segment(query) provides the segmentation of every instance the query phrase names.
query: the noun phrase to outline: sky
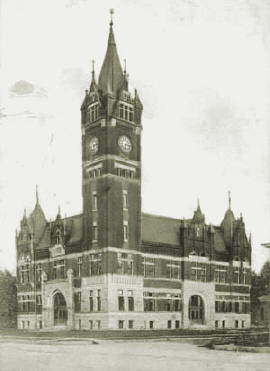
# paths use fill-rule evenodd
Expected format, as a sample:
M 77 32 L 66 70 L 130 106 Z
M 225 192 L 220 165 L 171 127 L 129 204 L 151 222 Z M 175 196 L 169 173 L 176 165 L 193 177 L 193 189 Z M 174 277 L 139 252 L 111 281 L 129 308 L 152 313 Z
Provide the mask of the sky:
M 198 198 L 207 223 L 219 225 L 228 206 L 228 191 L 231 190 L 232 208 L 235 216 L 243 215 L 247 233 L 252 235 L 252 266 L 257 272 L 269 256 L 267 249 L 261 247 L 261 243 L 270 242 L 270 174 L 269 170 L 270 78 L 270 0 L 114 0 L 110 1 L 76 0 L 1 0 L 0 25 L 0 265 L 0 269 L 8 269 L 14 272 L 16 263 L 15 230 L 19 228 L 25 207 L 28 215 L 35 206 L 35 188 L 38 183 L 40 203 L 48 220 L 56 217 L 58 204 L 64 217 L 82 212 L 81 177 L 80 106 L 86 89 L 90 85 L 91 61 L 95 59 L 95 71 L 99 73 L 106 50 L 110 19 L 109 10 L 114 9 L 114 30 L 120 61 L 126 60 L 131 90 L 137 89 L 144 106 L 142 144 L 142 207 L 144 212 L 180 218 L 191 218 L 196 207 Z

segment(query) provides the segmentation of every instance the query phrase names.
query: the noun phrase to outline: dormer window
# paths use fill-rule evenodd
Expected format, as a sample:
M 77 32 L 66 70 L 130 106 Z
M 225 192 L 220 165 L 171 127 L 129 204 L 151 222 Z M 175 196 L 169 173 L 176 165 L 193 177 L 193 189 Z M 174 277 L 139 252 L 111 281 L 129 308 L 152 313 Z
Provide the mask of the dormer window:
M 127 121 L 133 121 L 134 113 L 133 106 L 128 104 L 120 103 L 119 106 L 119 117 Z
M 96 97 L 95 93 L 93 92 L 91 93 L 90 94 L 90 102 L 93 103 L 95 101 Z
M 89 114 L 89 121 L 92 122 L 93 122 L 97 120 L 99 116 L 99 104 L 97 103 L 95 103 L 91 105 L 90 106 L 88 110 Z

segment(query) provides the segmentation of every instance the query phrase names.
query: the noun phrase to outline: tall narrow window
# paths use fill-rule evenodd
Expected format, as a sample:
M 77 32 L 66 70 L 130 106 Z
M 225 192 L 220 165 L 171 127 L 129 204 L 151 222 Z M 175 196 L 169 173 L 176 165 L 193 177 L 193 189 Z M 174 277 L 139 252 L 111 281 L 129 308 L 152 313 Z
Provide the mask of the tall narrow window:
M 128 240 L 128 222 L 126 221 L 124 221 L 124 227 L 123 225 L 124 231 L 124 241 L 127 242 Z
M 93 312 L 94 308 L 93 292 L 93 290 L 90 290 L 89 297 L 89 311 L 92 312 Z
M 89 116 L 90 122 L 93 122 L 97 120 L 99 116 L 99 104 L 97 103 L 93 104 L 92 104 L 89 109 Z
M 239 267 L 235 267 L 233 273 L 233 283 L 238 284 L 240 283 L 240 272 Z
M 98 229 L 97 224 L 95 221 L 92 226 L 92 242 L 97 242 L 98 236 Z
M 134 301 L 133 292 L 134 291 L 130 290 L 128 292 L 128 310 L 130 311 L 134 311 Z
M 101 289 L 97 290 L 97 311 L 101 311 L 101 290 L 99 290 Z
M 92 209 L 93 211 L 97 210 L 97 194 L 98 193 L 94 192 L 92 194 Z
M 82 263 L 82 257 L 79 257 L 77 262 L 78 264 L 78 277 L 81 277 L 81 273 Z
M 58 260 L 53 262 L 53 279 L 56 279 L 65 278 L 65 261 L 63 260 Z
M 120 274 L 124 274 L 133 275 L 133 259 L 132 254 L 123 253 L 119 253 L 117 254 L 118 262 L 118 266 L 117 273 Z
M 144 277 L 155 277 L 155 259 L 153 258 L 144 257 L 143 266 L 144 264 Z
M 61 232 L 62 231 L 58 230 L 56 232 L 56 243 L 57 245 L 61 244 Z
M 169 261 L 171 262 L 167 264 L 166 269 L 166 276 L 167 278 L 176 279 L 180 279 L 180 264 L 179 262 Z
M 123 311 L 125 310 L 124 299 L 123 290 L 118 290 L 118 307 L 119 311 Z
M 38 263 L 36 267 L 36 278 L 37 282 L 40 282 L 41 281 L 42 267 L 41 263 Z
M 128 209 L 128 194 L 126 190 L 123 190 L 123 209 L 126 210 Z
M 101 264 L 102 254 L 90 254 L 89 259 L 89 275 L 91 276 L 100 275 L 102 271 L 101 266 Z

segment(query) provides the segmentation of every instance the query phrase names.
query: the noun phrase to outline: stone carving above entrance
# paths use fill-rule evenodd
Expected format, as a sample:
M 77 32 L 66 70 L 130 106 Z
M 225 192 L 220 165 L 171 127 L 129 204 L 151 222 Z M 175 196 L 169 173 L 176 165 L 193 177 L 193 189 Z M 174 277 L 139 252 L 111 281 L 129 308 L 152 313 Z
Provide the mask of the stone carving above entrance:
M 61 244 L 57 244 L 59 245 L 54 245 L 54 246 L 50 248 L 50 254 L 51 258 L 57 257 L 63 255 L 65 255 L 65 250 Z

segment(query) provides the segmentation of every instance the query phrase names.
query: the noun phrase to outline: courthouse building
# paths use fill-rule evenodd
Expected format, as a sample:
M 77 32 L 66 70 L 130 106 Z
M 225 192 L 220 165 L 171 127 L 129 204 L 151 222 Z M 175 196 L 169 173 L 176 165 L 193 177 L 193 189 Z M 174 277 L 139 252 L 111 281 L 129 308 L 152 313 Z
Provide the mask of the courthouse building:
M 111 20 L 106 55 L 97 80 L 93 70 L 91 82 L 81 106 L 82 176 L 83 209 L 81 214 L 63 218 L 59 210 L 55 220 L 47 221 L 37 195 L 35 208 L 30 215 L 24 214 L 16 236 L 17 254 L 18 329 L 52 329 L 56 327 L 72 329 L 122 329 L 241 328 L 250 326 L 250 286 L 251 244 L 246 235 L 243 217 L 235 218 L 229 201 L 228 208 L 220 225 L 208 225 L 198 203 L 189 219 L 178 219 L 142 213 L 141 208 L 141 143 L 143 106 L 136 89 L 133 95 L 129 90 L 127 74 L 120 64 Z

